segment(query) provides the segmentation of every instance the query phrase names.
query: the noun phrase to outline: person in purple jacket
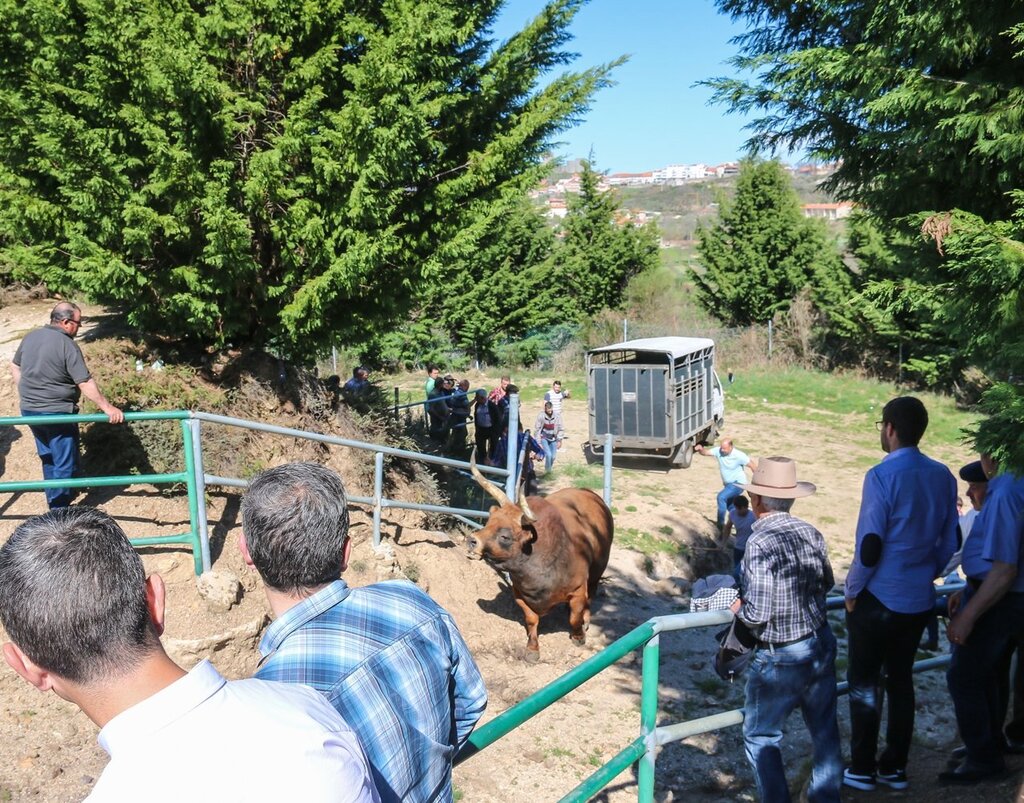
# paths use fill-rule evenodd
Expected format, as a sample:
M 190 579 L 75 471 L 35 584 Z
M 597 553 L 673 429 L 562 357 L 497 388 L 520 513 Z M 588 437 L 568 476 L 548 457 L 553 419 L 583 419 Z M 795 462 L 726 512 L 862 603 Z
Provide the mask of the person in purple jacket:
M 934 582 L 957 548 L 956 480 L 946 466 L 924 455 L 917 446 L 928 425 L 928 414 L 921 400 L 905 395 L 888 401 L 877 424 L 885 459 L 866 473 L 856 533 L 855 555 L 845 582 L 848 640 L 848 674 L 851 721 L 851 766 L 844 771 L 844 785 L 863 790 L 875 789 L 876 781 L 895 789 L 907 789 L 906 767 L 913 731 L 915 706 L 912 665 L 926 623 L 935 603 Z M 886 748 L 878 755 L 879 715 L 876 696 L 884 668 L 888 707 Z

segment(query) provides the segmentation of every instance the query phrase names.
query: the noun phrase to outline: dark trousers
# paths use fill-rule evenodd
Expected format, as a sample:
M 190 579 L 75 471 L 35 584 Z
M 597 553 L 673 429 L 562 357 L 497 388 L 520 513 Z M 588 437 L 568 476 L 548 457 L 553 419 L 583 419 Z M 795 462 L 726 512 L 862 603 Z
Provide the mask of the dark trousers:
M 38 455 L 41 459 L 44 480 L 69 479 L 78 474 L 79 447 L 79 424 L 30 425 L 30 429 L 34 437 Z M 73 491 L 69 488 L 49 488 L 44 491 L 49 509 L 67 507 L 71 503 Z M 45 413 L 22 410 L 22 415 L 44 417 L 61 413 Z
M 865 589 L 858 595 L 855 610 L 847 614 L 848 644 L 848 672 L 851 724 L 851 768 L 854 773 L 867 775 L 879 771 L 889 773 L 906 768 L 913 732 L 915 705 L 912 669 L 914 658 L 931 609 L 916 614 L 902 614 L 890 610 Z M 888 713 L 885 750 L 876 759 L 880 721 L 879 692 L 883 667 L 885 671 L 884 689 L 888 697 Z
M 975 764 L 988 767 L 1002 766 L 1002 721 L 1006 711 L 1006 682 L 1000 683 L 999 675 L 1006 672 L 1006 659 L 1024 620 L 1024 593 L 1008 593 L 979 618 L 965 643 L 953 645 L 952 656 L 947 673 L 947 682 L 953 701 L 961 736 L 967 749 L 968 759 Z M 964 605 L 970 597 L 965 594 Z
M 491 428 L 480 426 L 478 423 L 475 427 L 476 458 L 478 462 L 486 462 L 490 454 L 490 448 Z
M 1024 742 L 1024 634 L 1018 632 L 1009 651 L 1010 658 L 1015 652 L 1016 660 L 1009 668 L 1008 696 L 1011 686 L 1013 703 L 1010 721 L 1005 725 L 1005 732 L 1006 738 L 1015 742 Z

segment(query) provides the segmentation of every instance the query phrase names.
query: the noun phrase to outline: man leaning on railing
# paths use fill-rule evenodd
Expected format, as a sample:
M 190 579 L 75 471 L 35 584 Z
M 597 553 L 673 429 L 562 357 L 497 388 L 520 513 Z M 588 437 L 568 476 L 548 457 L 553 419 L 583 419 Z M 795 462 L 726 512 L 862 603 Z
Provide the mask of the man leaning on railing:
M 80 350 L 74 340 L 82 324 L 82 313 L 78 306 L 69 302 L 59 302 L 50 313 L 50 324 L 30 332 L 21 342 L 11 362 L 11 371 L 19 393 L 21 415 L 42 417 L 78 413 L 78 400 L 83 394 L 97 405 L 113 424 L 123 423 L 124 417 L 122 411 L 108 402 L 91 376 Z M 30 426 L 42 464 L 44 479 L 69 479 L 77 474 L 79 455 L 79 424 L 39 424 Z M 45 492 L 50 509 L 68 506 L 75 495 L 71 488 L 47 488 Z

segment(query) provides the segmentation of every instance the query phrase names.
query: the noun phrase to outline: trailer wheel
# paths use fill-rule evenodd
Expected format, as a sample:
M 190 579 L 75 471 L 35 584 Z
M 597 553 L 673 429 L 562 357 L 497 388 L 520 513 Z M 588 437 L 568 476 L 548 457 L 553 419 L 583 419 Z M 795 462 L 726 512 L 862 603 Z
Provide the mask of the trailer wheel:
M 691 465 L 694 453 L 694 439 L 688 439 L 677 446 L 675 453 L 672 458 L 672 465 L 678 467 L 687 468 Z

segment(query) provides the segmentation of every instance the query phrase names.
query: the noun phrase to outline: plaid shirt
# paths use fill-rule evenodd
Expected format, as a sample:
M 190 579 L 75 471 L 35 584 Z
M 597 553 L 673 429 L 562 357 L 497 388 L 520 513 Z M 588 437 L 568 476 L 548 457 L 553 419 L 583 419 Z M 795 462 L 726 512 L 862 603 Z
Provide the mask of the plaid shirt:
M 763 642 L 774 644 L 801 639 L 816 631 L 826 620 L 825 594 L 834 586 L 834 579 L 823 536 L 811 525 L 786 513 L 774 512 L 760 518 L 754 523 L 742 562 L 743 580 L 743 603 L 738 615 Z
M 486 707 L 486 690 L 479 672 L 450 615 L 421 590 L 407 581 L 389 581 L 351 590 L 343 580 L 337 580 L 288 610 L 268 628 L 258 647 L 264 658 L 255 676 L 261 679 L 306 684 L 322 692 L 356 733 L 366 752 L 381 801 L 452 801 L 451 770 L 453 756 L 467 738 Z

